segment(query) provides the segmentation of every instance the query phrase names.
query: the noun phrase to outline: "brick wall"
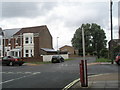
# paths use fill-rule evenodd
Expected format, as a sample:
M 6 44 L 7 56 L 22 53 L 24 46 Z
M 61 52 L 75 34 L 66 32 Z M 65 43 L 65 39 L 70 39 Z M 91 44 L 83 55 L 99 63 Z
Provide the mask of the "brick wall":
M 34 57 L 25 57 L 22 59 L 26 62 L 43 62 L 43 57 L 41 56 L 37 57 L 38 58 Z

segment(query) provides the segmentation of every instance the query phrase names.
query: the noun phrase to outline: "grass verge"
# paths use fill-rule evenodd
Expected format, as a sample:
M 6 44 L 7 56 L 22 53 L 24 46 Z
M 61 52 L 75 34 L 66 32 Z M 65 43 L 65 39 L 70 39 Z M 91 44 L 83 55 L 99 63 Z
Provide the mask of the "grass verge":
M 96 62 L 111 62 L 111 60 L 104 58 L 100 58 L 95 61 Z
M 70 59 L 65 59 L 65 61 L 73 60 L 75 59 L 68 58 Z
M 50 64 L 52 62 L 27 62 L 25 63 L 37 64 Z

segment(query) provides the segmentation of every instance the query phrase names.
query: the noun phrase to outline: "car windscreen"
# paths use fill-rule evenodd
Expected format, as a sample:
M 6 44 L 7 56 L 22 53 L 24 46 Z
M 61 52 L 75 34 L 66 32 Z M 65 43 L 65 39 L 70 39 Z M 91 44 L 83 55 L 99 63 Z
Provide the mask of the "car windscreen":
M 14 56 L 12 57 L 16 59 L 17 58 L 17 59 L 21 57 L 15 57 Z
M 5 60 L 3 59 L 8 59 L 8 57 L 4 57 L 1 59 Z

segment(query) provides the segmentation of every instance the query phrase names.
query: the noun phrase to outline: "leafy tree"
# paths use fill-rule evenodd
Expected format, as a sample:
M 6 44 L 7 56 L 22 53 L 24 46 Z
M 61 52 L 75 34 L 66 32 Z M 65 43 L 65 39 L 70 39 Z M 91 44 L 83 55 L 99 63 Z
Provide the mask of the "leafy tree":
M 106 47 L 105 49 L 102 49 L 100 53 L 101 57 L 106 58 L 108 58 L 109 51 Z
M 114 60 L 116 56 L 119 52 L 120 54 L 120 45 L 117 46 L 113 48 L 113 52 Z
M 79 50 L 79 55 L 82 51 L 82 27 L 84 30 L 85 38 L 85 42 L 86 54 L 88 54 L 89 52 L 89 54 L 93 53 L 97 55 L 99 59 L 100 55 L 100 51 L 106 47 L 106 42 L 108 41 L 105 40 L 106 38 L 103 28 L 102 30 L 101 27 L 98 25 L 94 23 L 90 24 L 86 23 L 88 24 L 82 24 L 81 27 L 77 29 L 74 35 L 74 36 L 71 41 L 74 48 Z

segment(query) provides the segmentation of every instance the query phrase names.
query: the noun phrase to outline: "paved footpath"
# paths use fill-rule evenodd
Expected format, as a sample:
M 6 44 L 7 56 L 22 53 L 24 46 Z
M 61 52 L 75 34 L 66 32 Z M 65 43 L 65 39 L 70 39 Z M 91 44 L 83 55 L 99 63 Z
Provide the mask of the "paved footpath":
M 119 86 L 120 88 L 120 82 L 117 80 L 119 80 L 118 77 L 120 74 L 119 72 L 119 74 L 117 73 L 110 73 L 106 74 L 102 74 L 90 76 L 88 78 L 88 87 L 85 87 L 90 90 L 94 88 L 99 88 L 103 90 L 107 89 L 120 90 Z M 79 79 L 75 84 L 74 82 L 74 86 L 73 84 L 69 89 L 66 88 L 66 90 L 68 90 L 79 89 L 84 87 L 81 87 L 81 83 Z

